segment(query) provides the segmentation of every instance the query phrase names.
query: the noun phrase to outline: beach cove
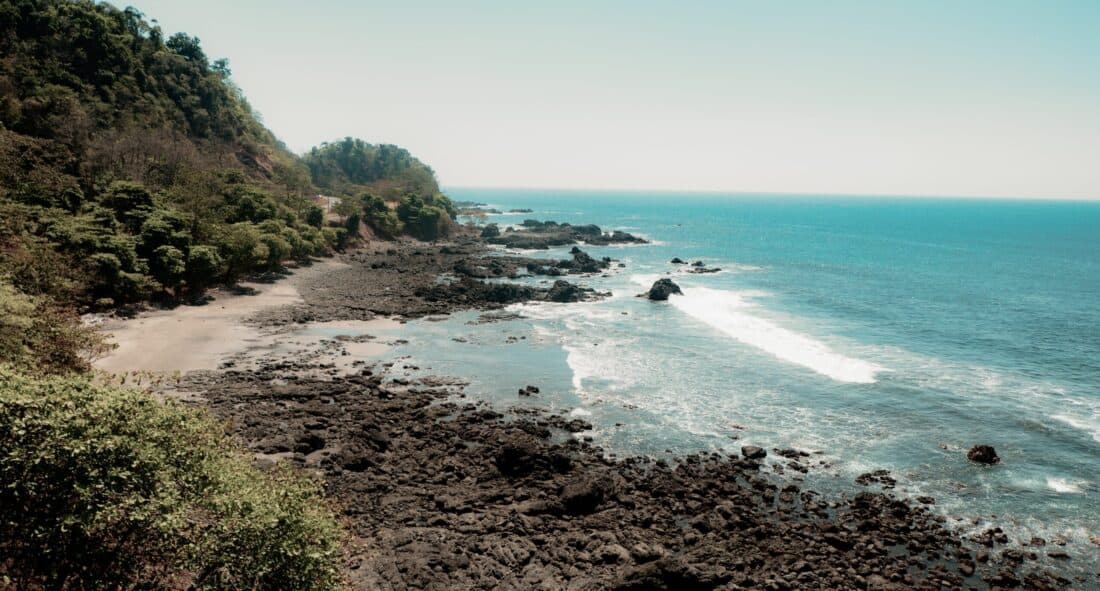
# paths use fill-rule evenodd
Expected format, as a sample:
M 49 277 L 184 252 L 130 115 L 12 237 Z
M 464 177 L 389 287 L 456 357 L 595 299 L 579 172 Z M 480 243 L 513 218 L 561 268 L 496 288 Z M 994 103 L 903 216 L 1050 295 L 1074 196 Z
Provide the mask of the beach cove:
M 712 274 L 691 273 L 690 264 L 680 268 L 663 259 L 665 252 L 677 250 L 693 261 L 691 245 L 679 246 L 623 224 L 620 229 L 652 238 L 649 245 L 580 246 L 598 260 L 605 254 L 614 261 L 599 272 L 567 276 L 568 280 L 609 296 L 572 304 L 510 302 L 497 287 L 482 293 L 495 301 L 468 299 L 463 303 L 433 298 L 427 290 L 441 281 L 453 286 L 459 268 L 475 276 L 497 267 L 502 274 L 500 279 L 481 278 L 489 285 L 515 283 L 546 291 L 557 278 L 530 274 L 530 259 L 568 259 L 570 246 L 544 251 L 517 251 L 523 264 L 501 264 L 512 255 L 493 249 L 475 266 L 462 263 L 482 249 L 473 245 L 374 245 L 374 250 L 344 257 L 342 271 L 300 277 L 301 301 L 258 312 L 252 322 L 282 330 L 297 323 L 335 343 L 368 335 L 387 342 L 387 349 L 361 355 L 332 344 L 325 357 L 285 355 L 256 364 L 222 368 L 219 372 L 198 372 L 183 383 L 218 394 L 208 400 L 215 411 L 244 420 L 239 401 L 263 399 L 263 383 L 270 383 L 274 399 L 286 396 L 300 401 L 321 395 L 338 401 L 346 390 L 377 390 L 381 398 L 394 405 L 395 392 L 411 393 L 421 414 L 425 400 L 432 400 L 429 415 L 456 422 L 464 430 L 484 431 L 481 443 L 489 471 L 501 472 L 500 461 L 518 447 L 520 458 L 531 456 L 532 465 L 521 469 L 517 476 L 528 477 L 527 469 L 542 474 L 535 499 L 541 499 L 549 505 L 511 507 L 521 514 L 546 515 L 561 511 L 550 506 L 570 478 L 546 476 L 541 470 L 555 474 L 553 451 L 540 460 L 539 442 L 545 433 L 551 445 L 581 446 L 604 466 L 608 459 L 629 458 L 627 466 L 639 462 L 647 468 L 630 478 L 648 478 L 654 466 L 679 466 L 701 460 L 709 473 L 716 469 L 710 462 L 731 462 L 744 468 L 741 447 L 760 444 L 769 454 L 758 468 L 778 479 L 776 494 L 789 485 L 823 491 L 830 500 L 858 492 L 853 478 L 883 467 L 833 448 L 799 440 L 812 432 L 769 430 L 747 409 L 723 416 L 720 430 L 706 424 L 684 427 L 666 407 L 659 415 L 646 397 L 630 398 L 621 376 L 630 374 L 614 364 L 631 361 L 617 339 L 624 325 L 635 331 L 646 323 L 656 324 L 653 336 L 630 334 L 633 339 L 660 339 L 661 323 L 675 313 L 691 314 L 675 297 L 666 306 L 635 297 L 652 277 L 668 274 L 686 288 L 689 300 L 702 286 L 690 287 L 693 279 L 752 273 L 762 265 L 709 258 L 704 263 L 723 268 L 723 272 Z M 275 419 L 266 409 L 260 418 L 252 417 L 253 426 L 238 430 L 263 456 L 289 457 L 357 482 L 364 477 L 362 471 L 347 470 L 342 461 L 358 467 L 358 460 L 345 458 L 344 438 L 351 438 L 343 421 L 332 418 L 322 422 L 320 444 L 305 433 L 297 443 L 293 431 L 284 433 L 266 421 Z M 812 341 L 811 350 L 822 354 L 809 360 L 853 359 L 881 367 L 873 374 L 876 382 L 886 381 L 898 368 L 856 355 L 832 335 L 794 331 L 784 318 L 760 318 L 756 311 L 740 321 L 754 328 L 777 328 L 772 343 L 794 336 Z M 1029 529 L 1004 528 L 1025 553 L 1035 553 L 1037 564 L 1058 566 L 1066 563 L 1048 555 L 1074 551 L 1073 572 L 1079 572 L 1089 553 L 1089 533 L 1061 538 L 1047 534 L 1044 547 L 1030 546 L 1037 535 Z M 959 522 L 958 504 L 945 503 L 936 495 L 937 505 L 923 507 L 919 501 L 910 501 L 934 523 L 944 519 L 945 532 L 980 538 L 984 533 L 1009 524 L 991 519 L 974 520 L 972 513 Z M 404 324 L 390 333 L 385 330 L 361 331 L 350 325 L 326 331 L 316 327 L 335 322 L 362 321 L 368 317 L 398 314 L 401 307 L 409 313 Z M 425 518 L 444 507 L 445 520 L 456 511 L 433 500 L 442 490 L 414 498 L 393 499 L 409 517 L 415 513 Z M 928 496 L 906 472 L 893 472 L 889 479 L 871 479 L 873 491 L 882 486 L 909 499 Z M 755 345 L 751 337 L 732 341 L 756 348 L 786 364 L 853 388 L 868 388 L 867 380 L 844 380 L 828 374 Z M 395 419 L 388 427 L 378 426 L 387 438 L 408 436 L 423 446 L 422 437 L 433 438 Z M 938 448 L 960 470 L 983 470 L 965 462 L 965 446 L 973 442 L 960 439 L 953 449 Z M 658 249 L 665 269 L 654 274 L 637 258 L 647 249 Z M 420 550 L 398 559 L 386 547 L 385 560 L 432 561 Z M 369 450 L 369 467 L 390 457 L 390 448 Z M 683 539 L 641 537 L 638 543 L 682 544 Z M 349 358 L 360 362 L 353 374 L 334 366 Z M 506 441 L 517 424 L 523 441 L 513 446 Z M 622 570 L 608 567 L 597 568 L 596 580 Z M 564 211 L 531 213 L 545 219 L 560 219 Z M 358 290 L 388 295 L 384 301 L 358 295 Z M 725 321 L 745 310 L 728 303 Z M 636 366 L 635 377 L 644 382 L 648 365 Z M 461 517 L 468 509 L 493 505 L 484 500 L 456 512 Z M 598 548 L 614 544 L 629 549 L 615 533 L 615 542 L 604 540 Z M 493 361 L 506 353 L 511 363 L 505 368 Z M 587 340 L 588 344 L 562 336 L 561 329 Z M 304 414 L 315 416 L 325 408 L 314 406 Z M 535 386 L 538 392 L 516 395 L 529 385 Z M 464 542 L 454 541 L 453 551 L 461 554 Z M 766 377 L 780 384 L 786 378 L 773 374 Z M 629 564 L 644 564 L 653 558 L 640 561 L 632 556 Z M 685 357 L 685 343 L 679 342 L 679 357 Z M 306 409 L 288 408 L 289 417 Z M 1088 488 L 1072 494 L 1088 497 Z M 762 294 L 748 294 L 746 299 L 767 297 Z M 375 527 L 393 523 L 383 518 Z M 698 411 L 681 405 L 681 412 Z M 702 486 L 709 480 L 697 474 Z M 599 339 L 590 329 L 599 327 Z M 426 572 L 419 575 L 430 578 L 437 576 Z M 288 381 L 286 373 L 299 376 Z M 477 402 L 472 407 L 460 400 Z M 441 461 L 452 452 L 442 452 Z M 617 558 L 606 565 L 620 564 Z

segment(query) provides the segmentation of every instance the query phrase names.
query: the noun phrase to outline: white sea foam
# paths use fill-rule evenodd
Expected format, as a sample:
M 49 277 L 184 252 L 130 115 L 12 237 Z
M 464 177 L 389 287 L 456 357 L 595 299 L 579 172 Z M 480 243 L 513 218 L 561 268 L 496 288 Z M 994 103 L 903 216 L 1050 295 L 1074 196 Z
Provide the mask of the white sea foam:
M 875 383 L 876 374 L 886 369 L 873 363 L 845 356 L 832 350 L 825 344 L 811 337 L 780 326 L 771 321 L 749 313 L 752 305 L 744 295 L 736 292 L 701 288 L 685 288 L 683 297 L 674 296 L 669 300 L 677 309 L 743 343 L 760 349 L 784 361 L 803 366 L 837 381 L 853 383 Z
M 660 274 L 635 274 L 630 277 L 632 282 L 639 285 L 648 287 L 654 282 L 661 278 L 667 276 Z
M 1095 441 L 1100 442 L 1100 421 L 1095 420 L 1087 420 L 1063 414 L 1051 415 L 1051 418 L 1057 420 L 1074 428 L 1090 433 Z
M 1061 493 L 1074 494 L 1083 492 L 1082 485 L 1083 483 L 1079 481 L 1071 481 L 1063 478 L 1051 477 L 1047 477 L 1046 480 L 1047 487 L 1056 492 Z
M 607 354 L 610 352 L 623 352 L 628 347 L 611 342 L 605 341 L 601 345 L 596 343 L 574 344 L 563 344 L 562 348 L 567 354 L 566 362 L 572 372 L 572 385 L 576 393 L 583 395 L 615 391 L 628 390 L 637 384 L 636 376 L 629 370 L 629 363 L 620 355 Z

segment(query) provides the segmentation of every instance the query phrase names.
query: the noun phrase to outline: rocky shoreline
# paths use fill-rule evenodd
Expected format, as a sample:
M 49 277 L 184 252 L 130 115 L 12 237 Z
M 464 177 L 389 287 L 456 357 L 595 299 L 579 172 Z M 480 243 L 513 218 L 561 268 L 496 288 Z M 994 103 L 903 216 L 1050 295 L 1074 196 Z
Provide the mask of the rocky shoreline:
M 353 537 L 345 567 L 354 589 L 725 589 L 1063 589 L 1085 584 L 1050 572 L 1036 559 L 1054 556 L 1056 547 L 1012 546 L 998 529 L 974 539 L 963 538 L 922 502 L 903 501 L 885 491 L 826 498 L 777 473 L 780 467 L 796 474 L 814 469 L 814 455 L 798 450 L 765 450 L 748 446 L 739 455 L 697 454 L 671 462 L 643 457 L 616 459 L 584 440 L 587 423 L 568 415 L 528 408 L 501 409 L 465 401 L 460 378 L 429 376 L 401 363 L 364 363 L 348 374 L 324 358 L 287 358 L 244 369 L 192 372 L 175 387 L 226 420 L 264 464 L 283 458 L 321 474 Z M 521 300 L 573 301 L 600 296 L 579 284 L 585 276 L 609 271 L 617 262 L 594 259 L 578 248 L 563 262 L 490 252 L 479 237 L 467 235 L 446 244 L 376 243 L 343 257 L 343 266 L 300 282 L 303 303 L 266 311 L 251 320 L 266 328 L 329 320 L 364 320 L 379 316 L 421 317 L 469 309 L 494 310 Z M 533 287 L 499 280 L 540 274 L 559 282 L 551 287 Z M 889 488 L 890 477 L 885 473 L 863 483 Z M 538 396 L 538 388 L 529 387 L 518 396 Z

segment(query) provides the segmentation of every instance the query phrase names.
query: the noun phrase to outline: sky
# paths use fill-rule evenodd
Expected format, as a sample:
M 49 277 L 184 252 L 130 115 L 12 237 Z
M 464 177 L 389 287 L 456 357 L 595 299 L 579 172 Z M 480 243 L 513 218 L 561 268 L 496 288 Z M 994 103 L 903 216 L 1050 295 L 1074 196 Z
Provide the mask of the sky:
M 296 153 L 346 136 L 402 145 L 434 168 L 443 186 L 573 188 L 868 194 L 1100 198 L 1100 0 L 740 1 L 463 0 L 314 1 L 284 0 L 134 0 L 135 6 L 169 32 L 184 31 L 199 37 L 209 57 L 228 57 L 233 77 L 268 126 Z

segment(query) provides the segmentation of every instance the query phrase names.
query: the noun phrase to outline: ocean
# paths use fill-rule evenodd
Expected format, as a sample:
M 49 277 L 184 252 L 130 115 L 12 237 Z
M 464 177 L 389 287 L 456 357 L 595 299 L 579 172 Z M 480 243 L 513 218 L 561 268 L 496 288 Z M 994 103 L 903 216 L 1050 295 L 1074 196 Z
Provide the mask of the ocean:
M 855 476 L 874 469 L 890 469 L 901 496 L 931 495 L 952 526 L 969 531 L 1000 524 L 1017 540 L 1067 538 L 1076 567 L 1095 567 L 1100 549 L 1088 540 L 1100 534 L 1100 203 L 1009 200 L 476 189 L 452 189 L 448 195 L 501 209 L 530 208 L 533 213 L 488 216 L 503 227 L 526 218 L 596 224 L 651 239 L 648 245 L 581 247 L 595 257 L 609 256 L 626 264 L 602 276 L 569 279 L 614 294 L 601 302 L 576 304 L 524 304 L 510 307 L 523 318 L 480 325 L 474 312 L 408 323 L 394 353 L 438 373 L 469 377 L 468 396 L 505 405 L 539 405 L 568 410 L 594 424 L 593 439 L 609 453 L 666 456 L 698 451 L 734 452 L 746 444 L 811 451 L 817 468 L 806 479 L 819 490 L 853 491 Z M 666 275 L 685 291 L 663 304 L 635 296 Z M 968 463 L 964 452 L 974 444 L 993 444 L 1003 461 L 994 467 Z M 717 274 L 688 274 L 672 257 L 723 269 Z M 567 258 L 568 248 L 524 254 L 552 258 Z M 540 395 L 517 398 L 518 387 L 539 385 Z

